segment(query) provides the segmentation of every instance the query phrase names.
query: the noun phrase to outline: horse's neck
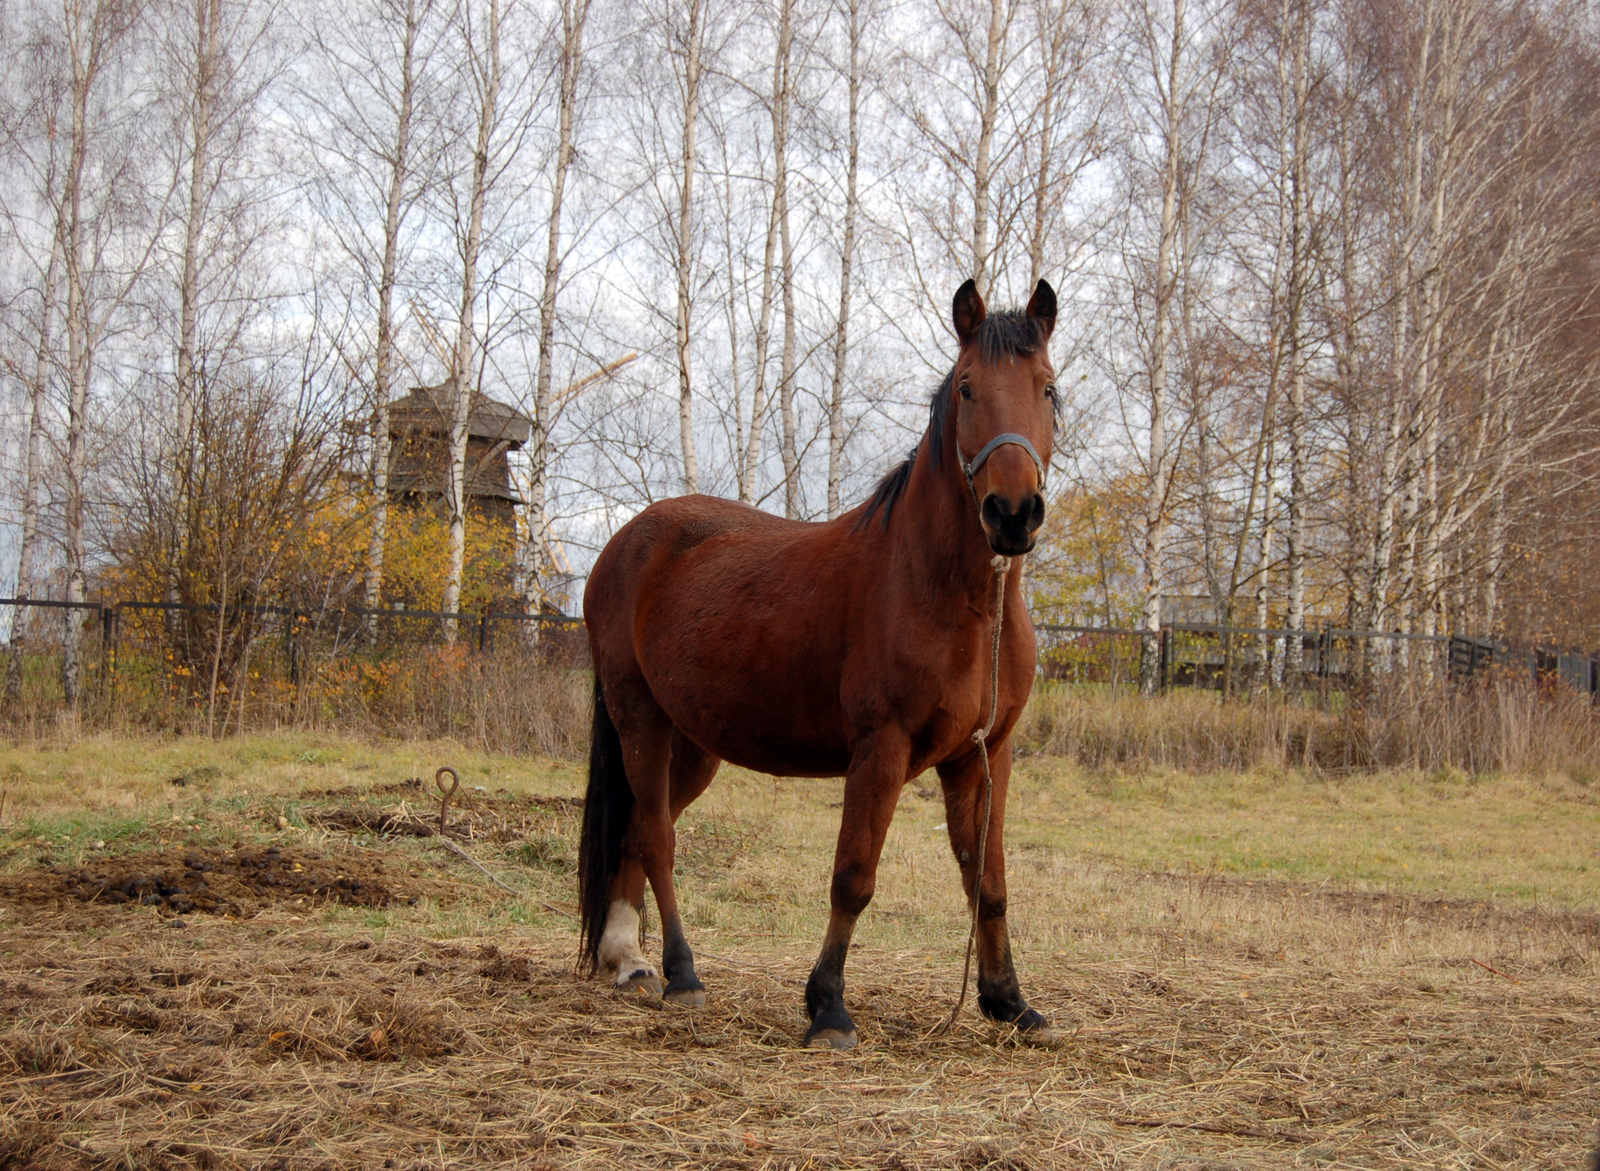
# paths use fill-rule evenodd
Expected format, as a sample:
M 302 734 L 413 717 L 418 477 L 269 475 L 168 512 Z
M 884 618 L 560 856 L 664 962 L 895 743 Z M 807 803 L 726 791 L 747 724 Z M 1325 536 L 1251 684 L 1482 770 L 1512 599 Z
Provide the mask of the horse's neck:
M 953 434 L 947 438 L 943 463 L 934 467 L 927 442 L 921 444 L 906 490 L 890 533 L 897 546 L 895 560 L 913 579 L 911 583 L 919 595 L 953 607 L 969 606 L 986 615 L 993 609 L 994 574 L 990 550 L 978 518 L 978 507 L 959 472 Z

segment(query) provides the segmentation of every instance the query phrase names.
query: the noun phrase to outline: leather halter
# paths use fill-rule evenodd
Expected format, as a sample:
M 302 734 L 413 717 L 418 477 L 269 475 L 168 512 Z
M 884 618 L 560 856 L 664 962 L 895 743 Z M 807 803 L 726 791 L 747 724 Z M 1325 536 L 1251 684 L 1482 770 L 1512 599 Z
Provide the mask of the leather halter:
M 1000 447 L 1009 444 L 1018 446 L 1024 449 L 1033 461 L 1037 472 L 1040 491 L 1044 490 L 1046 479 L 1044 465 L 1034 447 L 1026 437 L 1017 433 L 1001 433 L 985 444 L 970 462 L 962 462 L 961 467 L 974 500 L 977 500 L 974 484 L 975 476 L 990 456 Z M 957 451 L 958 461 L 960 456 L 958 446 Z

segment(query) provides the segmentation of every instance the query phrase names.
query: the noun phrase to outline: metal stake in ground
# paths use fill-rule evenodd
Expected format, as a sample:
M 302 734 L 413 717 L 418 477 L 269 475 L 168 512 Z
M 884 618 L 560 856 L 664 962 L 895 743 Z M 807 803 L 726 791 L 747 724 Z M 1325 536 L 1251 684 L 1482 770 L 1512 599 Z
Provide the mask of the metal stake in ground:
M 446 765 L 436 770 L 435 783 L 440 792 L 440 808 L 438 824 L 438 832 L 442 837 L 446 829 L 448 805 L 459 787 L 459 777 L 455 770 Z M 447 773 L 450 778 L 450 785 L 447 790 L 443 779 Z

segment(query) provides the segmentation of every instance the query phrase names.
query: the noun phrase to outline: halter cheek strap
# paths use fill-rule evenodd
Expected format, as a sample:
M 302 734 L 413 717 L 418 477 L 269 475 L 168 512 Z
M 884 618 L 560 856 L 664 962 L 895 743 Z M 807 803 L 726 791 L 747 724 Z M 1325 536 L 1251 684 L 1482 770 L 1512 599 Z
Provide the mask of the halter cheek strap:
M 1000 447 L 1009 444 L 1023 448 L 1031 458 L 1035 466 L 1041 491 L 1045 485 L 1045 467 L 1033 445 L 1025 436 L 1017 433 L 1002 433 L 989 441 L 970 462 L 964 462 L 961 466 L 971 493 L 976 498 L 974 483 L 975 476 L 992 454 Z

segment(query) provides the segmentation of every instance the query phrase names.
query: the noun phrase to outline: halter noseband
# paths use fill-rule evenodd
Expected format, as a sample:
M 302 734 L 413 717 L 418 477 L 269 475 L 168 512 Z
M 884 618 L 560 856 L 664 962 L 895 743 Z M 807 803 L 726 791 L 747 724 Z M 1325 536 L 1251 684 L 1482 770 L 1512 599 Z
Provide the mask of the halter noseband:
M 1002 433 L 989 441 L 970 462 L 962 462 L 961 467 L 971 493 L 976 503 L 977 499 L 974 484 L 975 476 L 992 454 L 1000 447 L 1008 444 L 1017 445 L 1025 450 L 1035 465 L 1041 493 L 1045 486 L 1045 467 L 1033 445 L 1025 436 L 1017 433 Z M 959 447 L 957 447 L 957 457 L 960 458 Z

